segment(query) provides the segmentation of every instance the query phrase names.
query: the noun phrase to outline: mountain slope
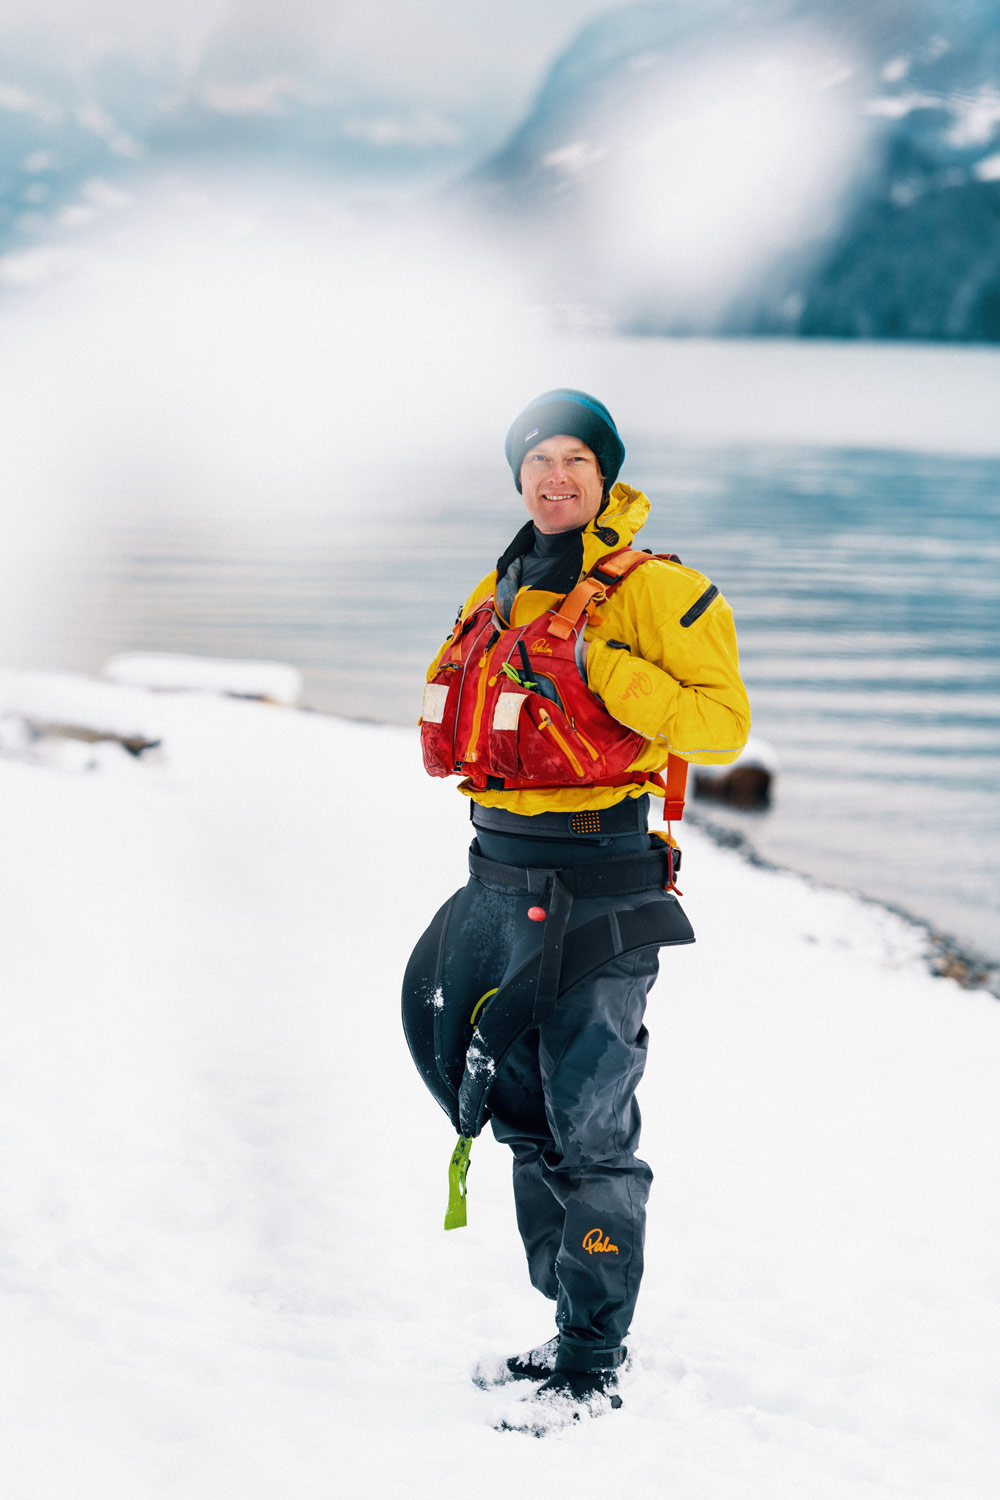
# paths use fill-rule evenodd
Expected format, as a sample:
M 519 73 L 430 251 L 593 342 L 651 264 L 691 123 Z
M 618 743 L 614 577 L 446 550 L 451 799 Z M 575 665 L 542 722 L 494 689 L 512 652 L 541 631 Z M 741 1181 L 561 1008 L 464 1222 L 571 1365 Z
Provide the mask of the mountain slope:
M 615 10 L 583 30 L 553 67 L 529 118 L 462 189 L 527 267 L 542 295 L 634 331 L 748 331 L 934 338 L 996 338 L 1000 292 L 1000 14 L 984 0 L 949 6 L 902 0 L 824 7 L 811 0 L 762 0 L 753 6 L 727 0 L 673 0 Z

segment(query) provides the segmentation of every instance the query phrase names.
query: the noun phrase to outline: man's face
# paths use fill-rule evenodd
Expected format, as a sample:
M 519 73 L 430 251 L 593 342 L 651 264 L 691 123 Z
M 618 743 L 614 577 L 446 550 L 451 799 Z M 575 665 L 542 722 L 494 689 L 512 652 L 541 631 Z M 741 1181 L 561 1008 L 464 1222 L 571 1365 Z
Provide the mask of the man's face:
M 540 442 L 526 454 L 521 466 L 520 477 L 525 506 L 539 531 L 549 534 L 564 532 L 583 526 L 597 515 L 603 501 L 603 477 L 594 452 L 577 438 L 565 435 L 557 435 Z

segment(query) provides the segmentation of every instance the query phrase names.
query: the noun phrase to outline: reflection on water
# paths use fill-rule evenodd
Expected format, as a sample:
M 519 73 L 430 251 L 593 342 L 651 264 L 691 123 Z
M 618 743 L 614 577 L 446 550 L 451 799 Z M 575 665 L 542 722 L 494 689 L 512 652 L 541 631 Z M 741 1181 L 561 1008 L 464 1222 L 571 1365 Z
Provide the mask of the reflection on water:
M 735 609 L 756 731 L 776 746 L 782 765 L 775 806 L 767 814 L 729 814 L 766 857 L 904 907 L 992 957 L 1000 957 L 1000 697 L 1000 461 L 844 450 L 674 447 L 651 441 L 630 446 L 627 478 L 649 493 L 655 508 L 641 540 L 655 550 L 672 550 L 717 581 Z M 287 660 L 304 669 L 310 706 L 350 716 L 415 723 L 425 663 L 450 628 L 458 605 L 524 519 L 513 490 L 444 505 L 428 483 L 427 495 L 412 495 L 406 511 L 372 521 L 362 538 L 340 518 L 233 534 L 178 534 L 154 523 L 98 540 L 76 634 L 57 664 L 94 671 L 111 651 L 145 648 Z

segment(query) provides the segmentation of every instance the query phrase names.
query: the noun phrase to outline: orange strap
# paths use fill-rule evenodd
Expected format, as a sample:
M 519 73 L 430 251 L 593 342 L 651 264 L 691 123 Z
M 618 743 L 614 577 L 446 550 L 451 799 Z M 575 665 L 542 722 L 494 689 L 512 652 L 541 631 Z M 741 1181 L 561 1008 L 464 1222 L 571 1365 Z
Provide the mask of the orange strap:
M 564 600 L 559 610 L 553 611 L 546 633 L 561 639 L 568 639 L 576 628 L 580 620 L 596 596 L 603 593 L 604 585 L 593 579 L 586 578 L 581 580 Z
M 688 763 L 672 753 L 668 757 L 665 779 L 662 774 L 654 772 L 633 772 L 629 779 L 651 783 L 662 790 L 664 799 L 663 818 L 668 823 L 682 820 L 685 803 L 685 794 L 688 769 Z
M 664 806 L 664 819 L 669 822 L 675 820 L 680 821 L 683 815 L 688 769 L 688 762 L 671 753 L 668 758 L 666 772 Z
M 632 567 L 651 559 L 649 554 L 626 549 L 605 555 L 586 578 L 581 580 L 567 596 L 558 610 L 553 612 L 546 633 L 561 639 L 568 639 L 591 604 L 598 595 L 602 595 L 608 586 L 608 574 L 615 586 Z M 595 571 L 605 575 L 602 580 L 592 576 Z
M 662 790 L 664 798 L 663 818 L 665 822 L 680 821 L 683 816 L 689 763 L 671 752 L 668 757 L 665 776 L 657 772 L 637 770 L 603 778 L 596 778 L 588 784 L 594 786 L 616 786 L 651 783 Z
M 563 640 L 568 638 L 592 603 L 609 586 L 616 586 L 629 571 L 651 559 L 652 554 L 625 548 L 602 558 L 593 571 L 606 575 L 603 581 L 589 575 L 580 581 L 564 600 L 559 610 L 553 613 L 546 632 Z M 632 782 L 650 782 L 662 788 L 664 793 L 664 820 L 669 823 L 682 820 L 689 763 L 671 752 L 668 756 L 665 779 L 659 773 L 639 772 L 596 780 L 590 785 L 623 785 Z M 662 554 L 664 560 L 679 561 L 674 554 Z M 463 621 L 456 621 L 455 640 Z M 613 581 L 613 585 L 607 583 L 608 574 Z M 476 784 L 474 773 L 470 778 Z
M 567 640 L 597 596 L 603 594 L 609 574 L 616 586 L 629 571 L 651 559 L 651 554 L 624 548 L 601 559 L 593 571 L 605 575 L 604 582 L 590 575 L 580 581 L 565 599 L 559 610 L 553 613 L 546 633 Z M 672 753 L 668 757 L 665 779 L 657 773 L 643 777 L 664 789 L 664 820 L 668 823 L 682 820 L 689 763 Z M 663 555 L 669 560 L 676 560 L 673 554 Z
M 464 632 L 465 627 L 482 607 L 493 598 L 492 592 L 486 592 L 481 599 L 475 602 L 465 614 L 460 614 L 455 622 L 448 647 L 446 649 L 451 651 L 454 661 L 457 648 Z M 442 664 L 445 659 L 442 655 Z

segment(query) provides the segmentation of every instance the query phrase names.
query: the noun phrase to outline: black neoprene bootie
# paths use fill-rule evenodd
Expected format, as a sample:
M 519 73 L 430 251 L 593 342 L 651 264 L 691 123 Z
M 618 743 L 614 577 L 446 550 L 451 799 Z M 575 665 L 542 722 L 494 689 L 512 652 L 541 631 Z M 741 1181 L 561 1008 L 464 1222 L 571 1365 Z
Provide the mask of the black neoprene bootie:
M 552 1373 L 525 1402 L 516 1403 L 494 1423 L 496 1430 L 521 1433 L 541 1438 L 571 1427 L 585 1418 L 589 1419 L 622 1407 L 622 1398 L 617 1392 L 617 1370 L 587 1371 L 558 1370 Z
M 499 1356 L 484 1359 L 477 1364 L 472 1373 L 473 1382 L 483 1390 L 515 1381 L 543 1381 L 554 1372 L 559 1339 L 557 1335 L 546 1342 L 529 1351 L 507 1357 Z
M 592 1416 L 605 1406 L 615 1409 L 622 1408 L 622 1398 L 617 1392 L 618 1376 L 617 1371 L 592 1371 L 584 1372 L 568 1370 L 555 1371 L 539 1387 L 534 1396 L 533 1400 L 549 1403 L 564 1403 L 587 1408 Z

